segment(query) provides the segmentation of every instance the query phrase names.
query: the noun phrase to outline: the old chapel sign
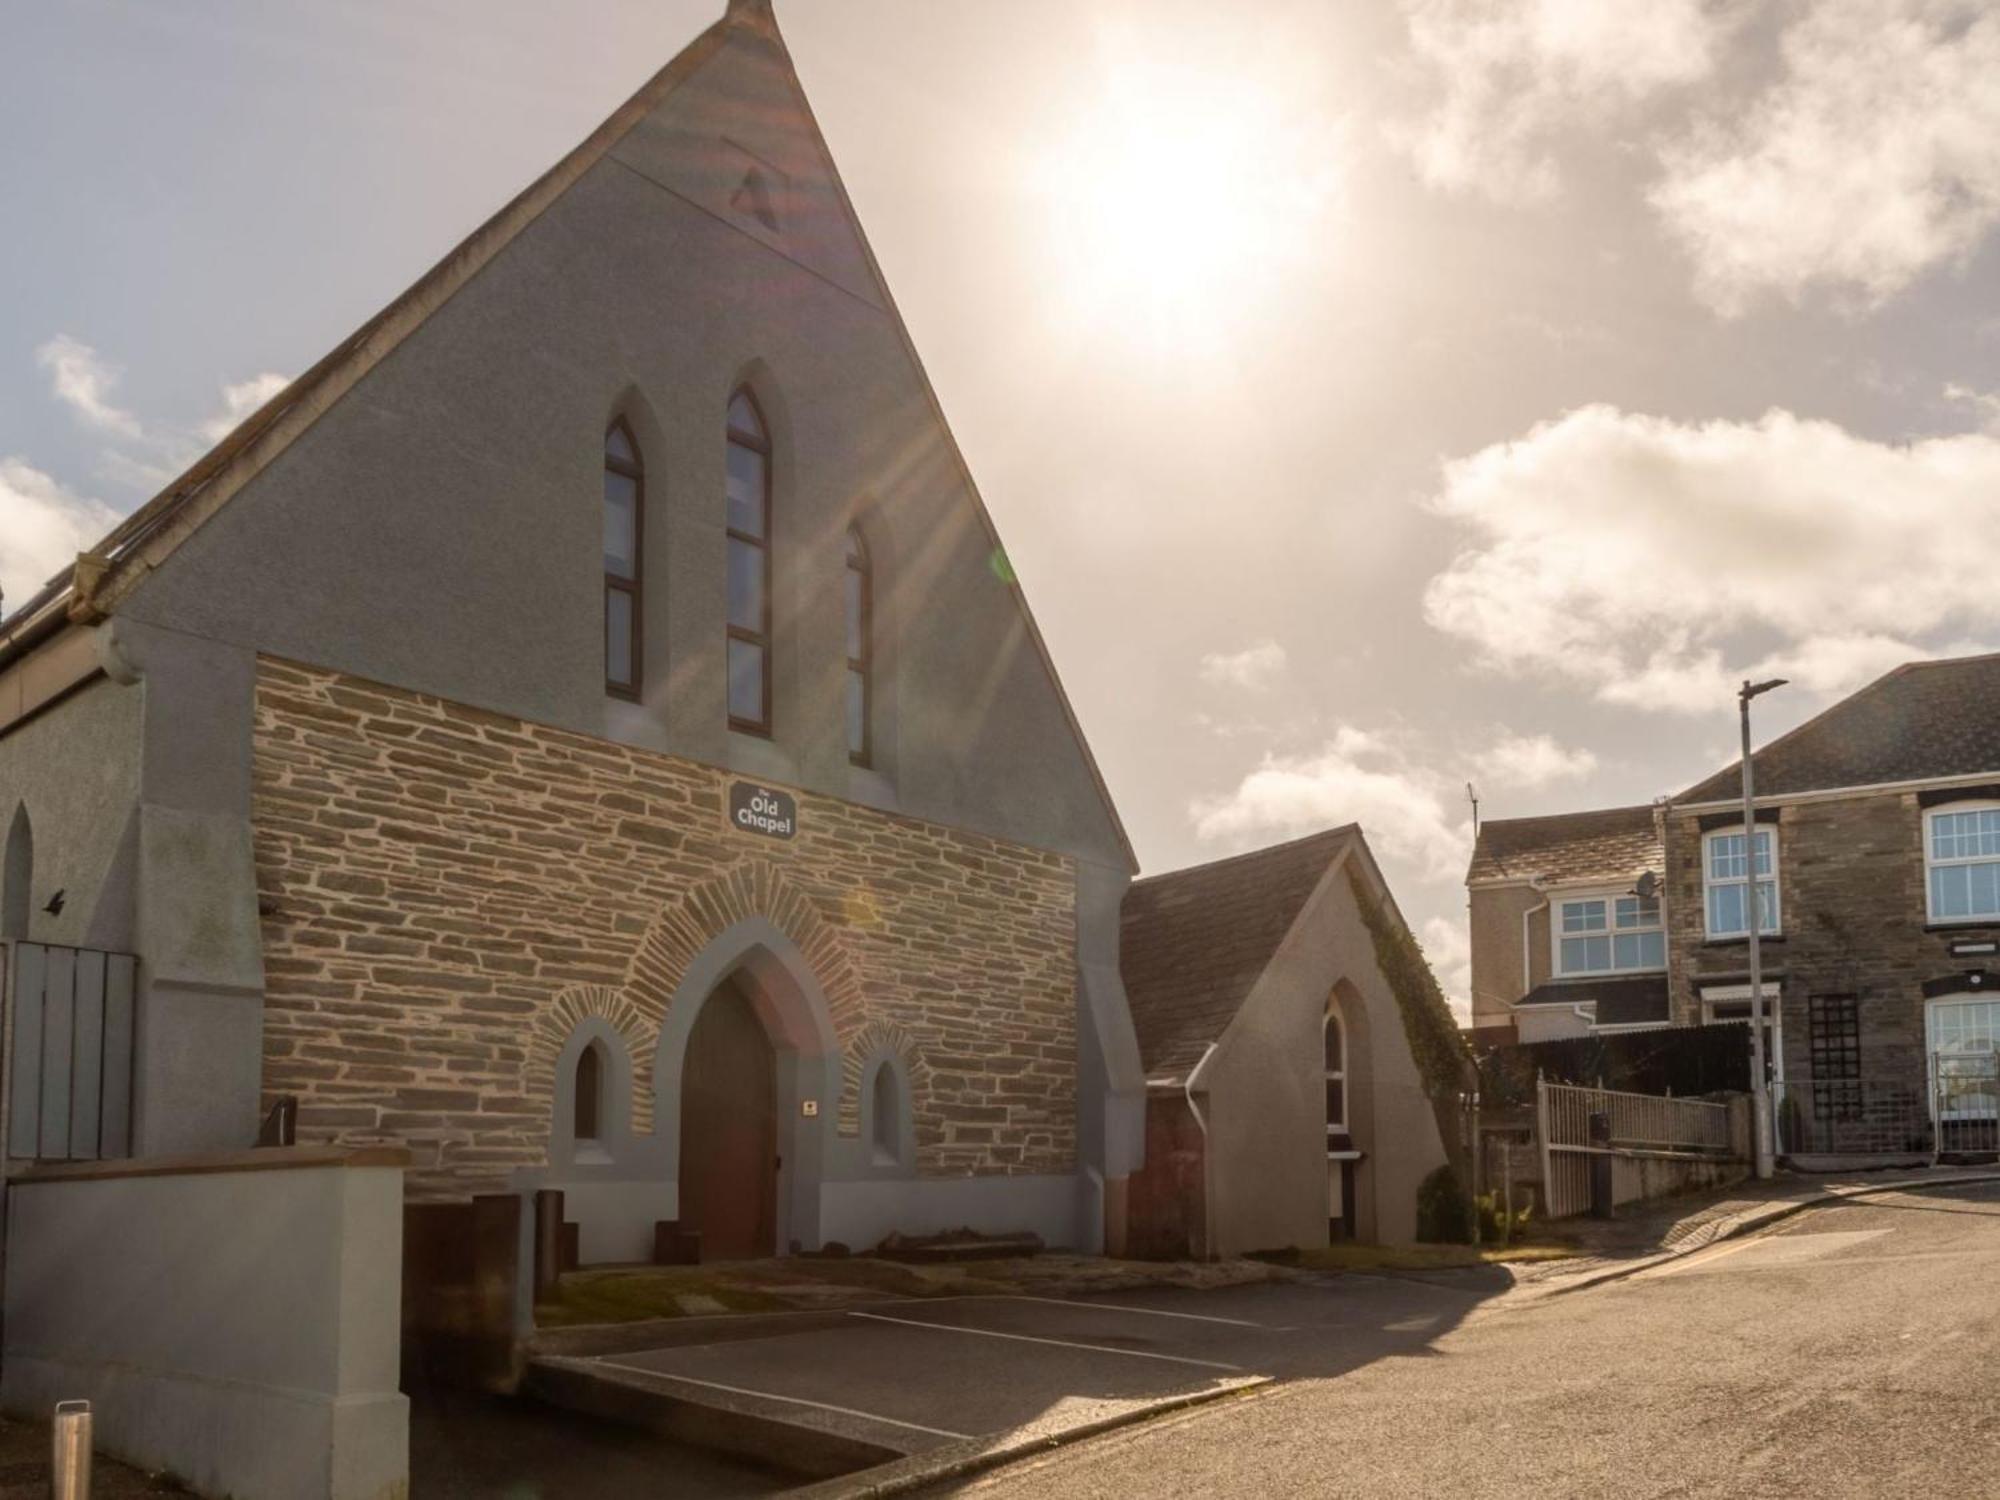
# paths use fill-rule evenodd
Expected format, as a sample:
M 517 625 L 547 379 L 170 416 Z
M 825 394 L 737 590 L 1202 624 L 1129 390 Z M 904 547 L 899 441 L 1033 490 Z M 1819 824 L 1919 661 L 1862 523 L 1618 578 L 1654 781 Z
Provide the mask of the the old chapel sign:
M 795 800 L 790 794 L 756 784 L 738 781 L 730 784 L 729 815 L 731 824 L 739 830 L 773 838 L 790 840 L 797 831 L 797 810 Z

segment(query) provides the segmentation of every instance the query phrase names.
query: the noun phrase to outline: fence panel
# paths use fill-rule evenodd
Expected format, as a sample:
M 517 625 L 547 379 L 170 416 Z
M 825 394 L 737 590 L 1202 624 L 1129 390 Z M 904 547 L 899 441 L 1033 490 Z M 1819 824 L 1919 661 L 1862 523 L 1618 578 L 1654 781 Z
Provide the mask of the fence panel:
M 137 960 L 133 955 L 20 942 L 14 945 L 11 1000 L 12 1048 L 8 1064 L 8 1156 L 17 1159 L 101 1159 L 130 1153 L 134 1002 Z

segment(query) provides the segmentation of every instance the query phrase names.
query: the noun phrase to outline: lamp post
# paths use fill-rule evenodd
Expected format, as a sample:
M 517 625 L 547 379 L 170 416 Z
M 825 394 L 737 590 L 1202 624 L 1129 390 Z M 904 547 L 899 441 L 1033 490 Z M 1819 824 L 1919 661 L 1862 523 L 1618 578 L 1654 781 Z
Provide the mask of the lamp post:
M 1746 899 L 1752 1048 L 1753 1152 L 1756 1177 L 1768 1180 L 1774 1173 L 1771 1096 L 1767 1073 L 1761 964 L 1762 905 L 1758 880 L 1753 766 L 1751 753 L 1750 704 L 1755 697 L 1787 684 L 1784 678 L 1753 684 L 1745 679 L 1739 693 L 1741 740 L 1741 781 L 1746 867 Z M 1772 872 L 1775 897 L 1777 873 L 1774 862 Z

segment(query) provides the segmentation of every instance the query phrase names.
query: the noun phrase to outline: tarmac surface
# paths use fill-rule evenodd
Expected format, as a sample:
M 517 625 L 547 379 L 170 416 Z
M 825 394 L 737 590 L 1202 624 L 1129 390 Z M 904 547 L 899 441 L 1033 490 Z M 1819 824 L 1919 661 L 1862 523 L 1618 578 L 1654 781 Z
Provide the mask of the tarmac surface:
M 1134 1426 L 923 1493 L 1004 1500 L 1144 1494 L 1239 1496 L 1819 1496 L 2000 1493 L 2000 1226 L 2000 1184 L 1925 1187 L 1805 1209 L 1760 1233 L 1721 1242 L 1574 1294 L 1489 1296 L 1440 1284 L 1394 1289 L 1404 1317 L 1343 1319 L 1361 1311 L 1335 1288 L 1251 1288 L 1227 1295 L 1233 1308 L 1296 1321 L 1290 1334 L 1267 1330 L 1269 1357 L 1249 1362 L 1291 1378 L 1246 1396 Z M 1328 1301 L 1328 1317 L 1311 1318 L 1312 1299 Z M 1248 1353 L 1225 1337 L 1207 1347 Z

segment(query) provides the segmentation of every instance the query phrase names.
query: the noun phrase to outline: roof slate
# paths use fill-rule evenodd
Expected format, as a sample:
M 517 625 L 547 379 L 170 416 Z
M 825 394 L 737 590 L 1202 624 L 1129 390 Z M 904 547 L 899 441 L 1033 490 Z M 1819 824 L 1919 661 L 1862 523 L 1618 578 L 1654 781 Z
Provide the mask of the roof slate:
M 1128 890 L 1121 910 L 1121 967 L 1144 1068 L 1149 1077 L 1183 1077 L 1223 1033 L 1266 968 L 1328 868 L 1361 834 L 1353 824 L 1277 846 L 1137 881 Z
M 1627 807 L 1527 818 L 1487 820 L 1480 825 L 1467 881 L 1519 879 L 1559 881 L 1627 878 L 1647 869 L 1664 870 L 1663 846 L 1652 805 Z
M 1754 753 L 1755 791 L 1761 796 L 2000 772 L 2000 653 L 1904 664 Z M 1700 803 L 1741 798 L 1740 760 L 1687 790 L 1675 802 Z

